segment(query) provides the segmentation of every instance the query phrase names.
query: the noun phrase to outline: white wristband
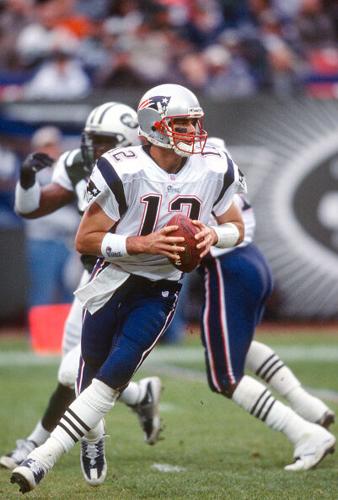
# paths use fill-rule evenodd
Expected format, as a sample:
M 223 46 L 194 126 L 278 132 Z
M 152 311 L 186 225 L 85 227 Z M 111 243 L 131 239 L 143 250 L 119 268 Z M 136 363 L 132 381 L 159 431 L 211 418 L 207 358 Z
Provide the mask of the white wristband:
M 36 181 L 34 185 L 28 189 L 24 189 L 20 184 L 20 182 L 17 183 L 15 191 L 15 211 L 20 214 L 28 214 L 34 211 L 39 208 L 41 192 L 40 184 Z
M 239 230 L 235 224 L 231 223 L 226 223 L 221 225 L 215 226 L 211 226 L 217 234 L 218 240 L 215 246 L 219 248 L 227 248 L 235 246 L 240 236 Z
M 102 241 L 101 246 L 101 252 L 107 261 L 113 262 L 115 258 L 122 257 L 128 255 L 126 247 L 126 242 L 127 236 L 110 233 L 106 233 Z

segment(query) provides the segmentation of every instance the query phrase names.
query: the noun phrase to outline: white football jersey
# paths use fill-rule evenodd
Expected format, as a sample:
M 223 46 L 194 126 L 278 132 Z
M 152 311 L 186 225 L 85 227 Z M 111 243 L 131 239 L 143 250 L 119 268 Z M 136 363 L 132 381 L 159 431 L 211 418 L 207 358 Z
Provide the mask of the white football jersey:
M 112 220 L 117 222 L 114 228 L 116 234 L 132 236 L 149 234 L 165 226 L 175 213 L 182 213 L 207 224 L 212 213 L 217 216 L 224 214 L 232 203 L 235 193 L 246 192 L 245 180 L 238 168 L 227 153 L 214 147 L 206 147 L 203 154 L 190 156 L 177 174 L 168 173 L 157 165 L 147 152 L 147 147 L 135 146 L 127 148 L 117 148 L 106 153 L 97 161 L 87 187 L 89 205 L 95 201 Z M 146 277 L 152 280 L 166 279 L 173 280 L 180 280 L 181 274 L 169 261 L 166 257 L 158 255 L 139 254 L 114 259 L 113 265 L 124 271 Z

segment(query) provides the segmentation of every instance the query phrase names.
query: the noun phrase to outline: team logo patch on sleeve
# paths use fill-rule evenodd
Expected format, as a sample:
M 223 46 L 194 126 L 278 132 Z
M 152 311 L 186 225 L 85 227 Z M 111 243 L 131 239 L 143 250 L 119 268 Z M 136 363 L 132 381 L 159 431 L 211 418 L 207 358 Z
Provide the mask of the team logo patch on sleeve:
M 101 191 L 98 189 L 92 180 L 93 179 L 89 179 L 87 186 L 86 197 L 88 202 L 92 201 L 91 200 L 99 195 Z

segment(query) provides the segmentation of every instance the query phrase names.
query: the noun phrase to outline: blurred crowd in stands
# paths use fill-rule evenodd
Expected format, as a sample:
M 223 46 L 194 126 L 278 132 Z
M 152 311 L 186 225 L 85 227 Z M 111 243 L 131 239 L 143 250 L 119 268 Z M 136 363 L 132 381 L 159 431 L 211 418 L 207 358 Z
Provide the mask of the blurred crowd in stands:
M 219 99 L 250 96 L 258 92 L 269 92 L 282 95 L 299 93 L 321 97 L 338 97 L 338 0 L 62 0 L 0 0 L 0 101 L 27 99 L 69 100 L 83 98 L 98 89 L 146 87 L 165 82 L 180 83 L 205 96 Z

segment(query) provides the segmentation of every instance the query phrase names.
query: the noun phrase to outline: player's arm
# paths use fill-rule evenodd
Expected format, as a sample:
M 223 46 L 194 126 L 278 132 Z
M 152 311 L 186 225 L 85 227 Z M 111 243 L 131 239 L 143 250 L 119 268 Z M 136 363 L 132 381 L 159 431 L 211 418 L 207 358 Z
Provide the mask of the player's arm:
M 15 209 L 17 213 L 26 218 L 37 218 L 51 213 L 74 200 L 74 193 L 64 188 L 60 185 L 56 183 L 52 183 L 42 188 L 36 179 L 36 173 L 44 168 L 52 166 L 55 161 L 44 153 L 32 153 L 23 162 L 20 173 L 20 178 L 17 184 L 15 192 Z
M 192 221 L 201 231 L 194 236 L 198 241 L 197 248 L 201 249 L 201 258 L 205 256 L 209 251 L 211 246 L 216 246 L 220 248 L 228 248 L 239 245 L 244 240 L 244 223 L 241 212 L 235 202 L 232 202 L 228 210 L 223 214 L 216 216 L 217 226 L 209 226 L 205 225 L 199 221 Z
M 82 254 L 102 256 L 106 259 L 113 262 L 116 257 L 143 253 L 164 255 L 175 260 L 178 251 L 184 251 L 184 247 L 180 247 L 178 244 L 184 241 L 184 237 L 170 237 L 170 232 L 177 229 L 177 226 L 171 226 L 165 227 L 158 231 L 145 236 L 125 236 L 112 233 L 111 230 L 116 223 L 102 209 L 98 204 L 93 202 L 85 212 L 78 229 L 75 241 L 76 250 Z
M 73 192 L 67 190 L 58 184 L 56 183 L 52 183 L 41 188 L 39 185 L 39 190 L 36 194 L 36 201 L 38 204 L 38 208 L 29 212 L 25 212 L 25 192 L 18 196 L 18 190 L 16 190 L 15 204 L 16 212 L 25 218 L 30 219 L 38 218 L 42 216 L 47 215 L 72 202 L 75 198 Z M 20 210 L 22 206 L 24 211 Z

